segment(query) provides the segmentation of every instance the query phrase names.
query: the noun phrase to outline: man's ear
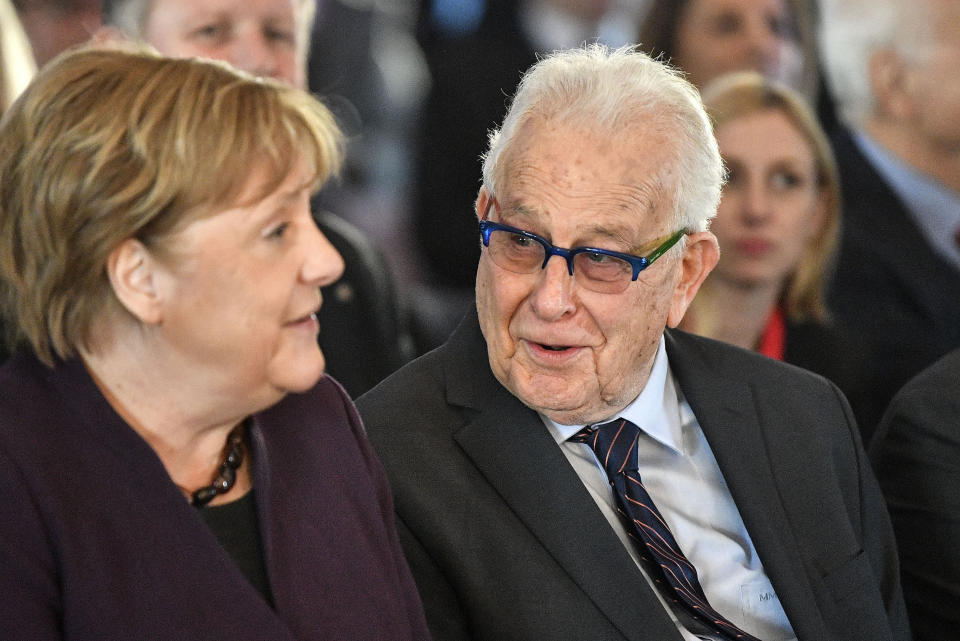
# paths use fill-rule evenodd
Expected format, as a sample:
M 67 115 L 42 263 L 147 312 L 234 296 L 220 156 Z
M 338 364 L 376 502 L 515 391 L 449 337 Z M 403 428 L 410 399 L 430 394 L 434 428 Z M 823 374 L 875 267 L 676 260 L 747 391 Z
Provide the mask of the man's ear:
M 484 187 L 481 187 L 475 203 L 475 211 L 478 221 L 482 219 L 483 214 L 486 210 L 491 197 Z
M 912 117 L 914 110 L 914 101 L 917 97 L 912 95 L 910 84 L 910 68 L 896 52 L 889 50 L 882 50 L 873 54 L 870 59 L 869 68 L 870 84 L 877 111 L 882 115 L 900 120 L 905 120 Z
M 146 324 L 158 324 L 162 319 L 162 297 L 159 290 L 156 258 L 138 239 L 127 239 L 121 243 L 109 254 L 106 266 L 109 280 L 115 295 L 122 305 L 136 318 Z
M 674 290 L 667 319 L 667 325 L 672 328 L 679 324 L 691 302 L 705 279 L 719 261 L 719 247 L 715 236 L 709 231 L 691 233 L 687 235 L 681 261 L 681 273 L 680 278 Z

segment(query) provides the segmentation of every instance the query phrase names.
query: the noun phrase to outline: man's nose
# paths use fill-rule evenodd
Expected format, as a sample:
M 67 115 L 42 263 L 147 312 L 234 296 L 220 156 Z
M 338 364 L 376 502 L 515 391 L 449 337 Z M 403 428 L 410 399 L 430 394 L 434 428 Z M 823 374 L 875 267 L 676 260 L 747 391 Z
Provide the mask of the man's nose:
M 546 320 L 556 320 L 569 313 L 574 313 L 576 306 L 574 295 L 575 279 L 569 274 L 567 261 L 562 256 L 552 256 L 542 270 L 536 274 L 536 281 L 530 296 L 531 303 L 537 315 Z

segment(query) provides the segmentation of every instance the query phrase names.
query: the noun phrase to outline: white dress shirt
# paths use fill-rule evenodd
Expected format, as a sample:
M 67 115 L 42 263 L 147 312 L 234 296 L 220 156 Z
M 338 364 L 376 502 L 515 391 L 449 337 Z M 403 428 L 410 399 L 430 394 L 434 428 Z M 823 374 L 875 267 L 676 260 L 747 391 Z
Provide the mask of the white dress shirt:
M 697 570 L 701 584 L 711 606 L 734 624 L 764 641 L 796 641 L 792 628 L 758 557 L 711 449 L 693 411 L 683 397 L 669 368 L 664 339 L 662 337 L 649 380 L 638 397 L 622 411 L 600 423 L 619 417 L 626 418 L 641 428 L 638 449 L 639 470 L 645 487 L 667 523 L 681 549 Z M 628 536 L 616 512 L 616 499 L 603 468 L 588 445 L 567 441 L 584 426 L 559 425 L 541 414 L 543 421 L 622 542 L 646 576 L 634 543 Z M 683 627 L 664 604 L 686 641 L 696 641 L 697 637 Z

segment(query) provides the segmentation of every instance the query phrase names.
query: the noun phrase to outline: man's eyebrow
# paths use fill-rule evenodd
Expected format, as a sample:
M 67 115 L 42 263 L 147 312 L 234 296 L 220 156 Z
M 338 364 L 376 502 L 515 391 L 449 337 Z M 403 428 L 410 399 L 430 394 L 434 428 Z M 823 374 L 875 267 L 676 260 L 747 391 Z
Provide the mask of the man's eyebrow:
M 533 220 L 537 218 L 537 212 L 521 203 L 516 203 L 509 207 L 505 207 L 501 204 L 500 203 L 499 213 L 503 215 L 507 215 L 519 217 L 528 220 Z
M 577 246 L 590 246 L 602 249 L 607 249 L 603 244 L 602 239 L 608 239 L 622 247 L 618 251 L 640 255 L 644 250 L 653 249 L 659 244 L 657 238 L 644 240 L 640 245 L 636 244 L 636 230 L 626 225 L 615 225 L 611 226 L 596 224 L 584 229 L 584 235 L 590 237 L 598 237 L 602 242 L 586 242 L 578 243 Z M 521 226 L 535 222 L 540 218 L 537 211 L 521 203 L 516 203 L 506 208 L 501 205 L 499 210 L 501 215 L 510 218 L 510 222 Z

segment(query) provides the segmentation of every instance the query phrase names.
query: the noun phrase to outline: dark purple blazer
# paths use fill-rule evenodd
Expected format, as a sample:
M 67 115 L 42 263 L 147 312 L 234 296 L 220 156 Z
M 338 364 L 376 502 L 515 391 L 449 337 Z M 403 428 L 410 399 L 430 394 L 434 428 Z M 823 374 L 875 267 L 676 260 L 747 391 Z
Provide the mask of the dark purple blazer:
M 240 571 L 171 480 L 154 451 L 112 410 L 78 359 L 48 369 L 31 356 L 19 354 L 0 370 L 0 640 L 212 640 L 249 641 L 355 639 L 411 640 L 429 638 L 421 606 L 394 529 L 392 498 L 382 469 L 365 438 L 358 415 L 340 386 L 326 376 L 306 394 L 291 395 L 253 418 L 250 432 L 255 490 L 266 565 L 275 606 L 271 608 Z

